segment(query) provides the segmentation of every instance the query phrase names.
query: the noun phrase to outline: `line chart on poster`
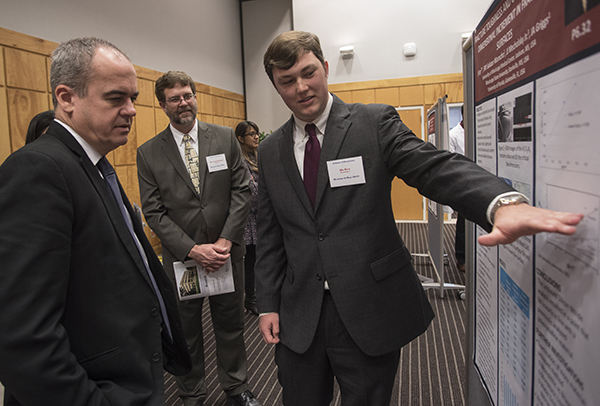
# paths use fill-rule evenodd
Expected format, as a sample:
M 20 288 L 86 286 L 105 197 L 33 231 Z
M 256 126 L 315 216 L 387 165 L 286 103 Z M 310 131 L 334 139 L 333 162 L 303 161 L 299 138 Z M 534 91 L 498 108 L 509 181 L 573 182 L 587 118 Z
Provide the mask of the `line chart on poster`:
M 569 273 L 576 268 L 587 267 L 599 274 L 598 254 L 600 222 L 599 218 L 600 196 L 584 192 L 553 185 L 547 185 L 546 188 L 548 208 L 559 211 L 570 211 L 584 214 L 582 221 L 577 227 L 575 234 L 568 236 L 557 234 L 548 234 L 546 240 L 548 246 L 561 252 L 563 259 L 567 259 L 567 266 L 562 269 L 562 273 Z M 569 196 L 567 208 L 564 196 Z
M 597 109 L 600 104 L 600 95 L 594 87 L 588 84 L 600 82 L 600 56 L 593 56 L 576 63 L 538 80 L 536 93 L 537 97 L 538 125 L 538 163 L 541 167 L 583 173 L 598 173 L 600 169 L 600 162 L 597 158 L 597 151 L 589 149 L 591 145 L 595 145 L 597 134 L 597 130 L 600 126 L 600 116 Z

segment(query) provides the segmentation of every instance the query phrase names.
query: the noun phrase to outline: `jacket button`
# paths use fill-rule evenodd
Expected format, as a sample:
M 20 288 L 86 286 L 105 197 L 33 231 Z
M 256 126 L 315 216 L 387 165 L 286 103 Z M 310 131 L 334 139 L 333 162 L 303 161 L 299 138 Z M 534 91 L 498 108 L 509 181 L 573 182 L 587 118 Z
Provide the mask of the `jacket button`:
M 154 362 L 156 362 L 160 361 L 161 357 L 161 355 L 157 352 L 155 353 L 153 353 L 152 356 L 151 360 Z
M 159 310 L 157 308 L 153 308 L 152 307 L 151 314 L 153 317 L 157 317 L 159 314 Z
M 316 277 L 317 281 L 319 281 L 319 282 L 323 280 L 322 276 L 319 274 L 317 274 Z
M 325 238 L 325 236 L 323 234 L 319 233 L 318 235 L 318 239 L 319 241 L 323 241 Z

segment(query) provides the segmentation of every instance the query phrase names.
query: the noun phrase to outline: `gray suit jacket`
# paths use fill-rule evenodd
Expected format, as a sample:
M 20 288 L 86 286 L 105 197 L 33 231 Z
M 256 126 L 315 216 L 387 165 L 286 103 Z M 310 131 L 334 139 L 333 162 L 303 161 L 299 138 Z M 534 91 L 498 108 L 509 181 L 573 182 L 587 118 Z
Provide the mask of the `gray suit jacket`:
M 262 142 L 259 151 L 259 200 L 256 278 L 259 312 L 279 312 L 282 343 L 297 353 L 305 352 L 312 342 L 320 315 L 324 281 L 328 281 L 333 299 L 347 329 L 355 341 L 366 354 L 377 356 L 398 349 L 425 331 L 434 315 L 411 263 L 411 255 L 398 233 L 393 216 L 390 194 L 392 181 L 395 175 L 437 202 L 452 206 L 469 219 L 489 229 L 485 214 L 488 204 L 500 193 L 512 190 L 505 182 L 490 174 L 462 156 L 439 150 L 415 136 L 401 121 L 395 109 L 384 105 L 346 104 L 335 96 L 328 122 L 321 152 L 315 209 L 311 206 L 300 175 L 293 152 L 293 118 Z M 366 184 L 330 188 L 326 161 L 362 156 L 366 180 Z
M 174 280 L 172 262 L 186 260 L 190 249 L 196 244 L 213 243 L 221 236 L 233 242 L 231 253 L 232 264 L 243 258 L 245 248 L 243 233 L 249 209 L 250 193 L 247 173 L 243 163 L 240 147 L 231 128 L 198 121 L 200 195 L 196 193 L 187 170 L 169 127 L 139 147 L 137 154 L 138 174 L 143 210 L 147 222 L 160 239 L 163 247 L 163 258 L 164 266 L 170 277 Z M 227 170 L 209 172 L 206 157 L 224 153 L 227 163 Z

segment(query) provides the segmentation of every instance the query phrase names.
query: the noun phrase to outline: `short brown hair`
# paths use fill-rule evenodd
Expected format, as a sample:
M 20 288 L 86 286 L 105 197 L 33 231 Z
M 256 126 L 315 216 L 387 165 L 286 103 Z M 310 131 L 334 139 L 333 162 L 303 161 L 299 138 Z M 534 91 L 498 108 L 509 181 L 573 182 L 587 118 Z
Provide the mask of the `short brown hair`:
M 272 42 L 265 53 L 263 59 L 265 70 L 271 81 L 274 85 L 273 72 L 273 67 L 284 70 L 289 69 L 297 62 L 299 56 L 312 52 L 325 68 L 325 61 L 319 39 L 316 35 L 308 32 L 298 31 L 288 31 L 277 36 Z
M 178 71 L 168 71 L 156 81 L 155 88 L 155 94 L 159 102 L 166 102 L 165 93 L 164 94 L 165 89 L 169 89 L 174 87 L 179 84 L 184 87 L 189 85 L 194 96 L 196 93 L 196 89 L 195 84 L 192 78 L 184 72 Z

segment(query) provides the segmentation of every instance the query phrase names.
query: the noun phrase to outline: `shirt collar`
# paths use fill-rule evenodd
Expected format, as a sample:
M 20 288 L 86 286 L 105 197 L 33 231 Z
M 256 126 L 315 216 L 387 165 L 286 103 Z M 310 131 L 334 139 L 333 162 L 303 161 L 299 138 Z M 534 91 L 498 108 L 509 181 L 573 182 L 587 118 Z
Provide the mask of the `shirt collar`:
M 181 145 L 183 142 L 183 138 L 186 133 L 183 133 L 175 128 L 172 124 L 170 124 L 170 128 L 177 145 Z M 198 120 L 196 119 L 192 128 L 187 134 L 190 135 L 191 139 L 192 139 L 193 143 L 196 143 L 198 138 Z
M 333 97 L 330 93 L 328 99 L 326 106 L 322 114 L 316 119 L 312 122 L 316 127 L 321 134 L 325 134 L 326 127 L 329 115 L 332 107 L 333 101 Z M 308 136 L 305 133 L 305 126 L 310 122 L 306 122 L 293 115 L 294 119 L 297 130 L 300 134 L 304 134 L 304 136 Z
M 63 122 L 55 118 L 54 121 L 62 125 L 75 139 L 79 143 L 90 160 L 94 166 L 95 166 L 102 157 L 102 155 L 95 150 L 88 142 L 73 130 L 70 126 Z

